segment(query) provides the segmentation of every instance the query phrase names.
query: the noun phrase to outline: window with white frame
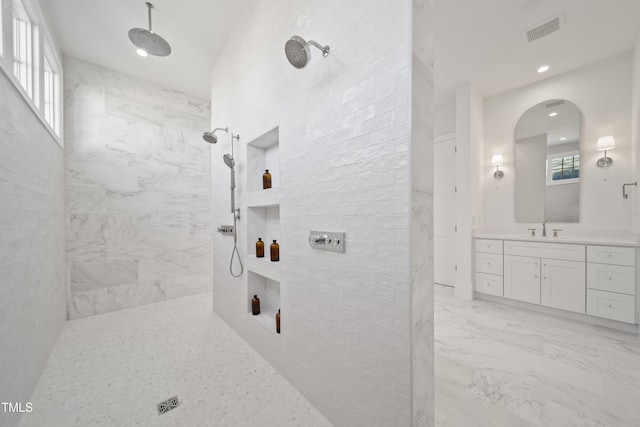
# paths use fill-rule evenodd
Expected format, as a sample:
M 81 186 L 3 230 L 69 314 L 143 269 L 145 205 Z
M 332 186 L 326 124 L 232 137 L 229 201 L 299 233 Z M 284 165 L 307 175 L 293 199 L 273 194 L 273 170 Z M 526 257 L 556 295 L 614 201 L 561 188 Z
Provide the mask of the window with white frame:
M 13 73 L 30 98 L 34 100 L 33 82 L 34 84 L 33 72 L 35 67 L 34 60 L 33 44 L 34 26 L 24 6 L 20 0 L 13 0 Z
M 43 108 L 45 119 L 57 135 L 59 135 L 60 119 L 60 106 L 59 83 L 60 77 L 54 62 L 47 50 L 45 50 L 44 61 L 44 83 L 43 92 L 44 103 Z
M 549 155 L 547 159 L 547 185 L 564 184 L 575 183 L 579 182 L 580 174 L 580 153 L 576 151 L 574 152 L 569 152 L 553 154 Z
M 50 130 L 56 141 L 62 146 L 62 102 L 61 98 L 62 78 L 62 67 L 55 40 L 49 32 L 45 18 L 38 0 L 0 0 L 0 68 L 9 78 L 10 82 L 14 85 L 41 122 Z

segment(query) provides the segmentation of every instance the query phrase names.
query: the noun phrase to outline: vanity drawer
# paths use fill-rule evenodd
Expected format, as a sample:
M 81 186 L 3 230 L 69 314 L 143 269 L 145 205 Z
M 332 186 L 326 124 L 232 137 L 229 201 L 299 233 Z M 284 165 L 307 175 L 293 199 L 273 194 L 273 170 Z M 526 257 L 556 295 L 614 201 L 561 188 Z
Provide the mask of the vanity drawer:
M 635 295 L 635 268 L 627 266 L 614 265 L 591 263 L 587 263 L 587 288 L 605 291 L 614 292 L 631 295 Z
M 503 275 L 503 256 L 500 254 L 492 254 L 486 253 L 476 252 L 476 272 L 481 273 L 493 274 L 498 275 Z
M 626 295 L 610 292 L 588 289 L 587 292 L 587 314 L 591 315 L 628 323 L 635 323 L 634 304 L 635 297 L 630 295 Z
M 480 293 L 503 297 L 503 276 L 494 275 L 492 274 L 476 273 L 475 291 Z
M 475 250 L 478 252 L 499 254 L 503 254 L 503 242 L 504 241 L 500 240 L 476 239 L 475 244 Z
M 585 262 L 585 246 L 581 245 L 538 242 L 508 241 L 504 241 L 504 254 L 528 257 L 542 258 Z
M 634 267 L 635 265 L 635 248 L 623 247 L 595 246 L 587 246 L 587 258 L 588 262 L 608 264 L 622 265 Z

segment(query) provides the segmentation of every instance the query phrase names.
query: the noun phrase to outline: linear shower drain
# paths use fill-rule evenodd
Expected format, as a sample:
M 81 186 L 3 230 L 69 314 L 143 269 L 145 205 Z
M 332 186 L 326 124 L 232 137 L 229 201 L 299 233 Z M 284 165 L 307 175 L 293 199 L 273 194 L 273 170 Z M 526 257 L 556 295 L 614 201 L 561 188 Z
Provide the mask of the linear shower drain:
M 178 396 L 174 396 L 174 397 L 168 399 L 164 401 L 159 403 L 157 406 L 158 411 L 158 415 L 161 415 L 179 406 Z

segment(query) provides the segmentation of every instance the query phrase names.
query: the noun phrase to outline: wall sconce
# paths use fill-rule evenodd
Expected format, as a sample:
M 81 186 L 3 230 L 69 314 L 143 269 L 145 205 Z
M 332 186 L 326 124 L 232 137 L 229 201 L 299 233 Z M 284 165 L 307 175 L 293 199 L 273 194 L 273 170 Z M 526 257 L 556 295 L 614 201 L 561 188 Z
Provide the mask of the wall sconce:
M 504 176 L 504 172 L 499 170 L 499 166 L 503 165 L 503 158 L 501 154 L 496 154 L 492 156 L 492 166 L 496 166 L 496 170 L 494 173 L 494 178 L 499 179 L 500 179 Z
M 609 135 L 607 136 L 603 136 L 598 139 L 597 146 L 597 151 L 604 151 L 604 156 L 597 161 L 597 166 L 602 167 L 607 167 L 611 165 L 614 161 L 609 157 L 607 157 L 607 150 L 611 150 L 615 148 L 615 141 L 613 136 Z

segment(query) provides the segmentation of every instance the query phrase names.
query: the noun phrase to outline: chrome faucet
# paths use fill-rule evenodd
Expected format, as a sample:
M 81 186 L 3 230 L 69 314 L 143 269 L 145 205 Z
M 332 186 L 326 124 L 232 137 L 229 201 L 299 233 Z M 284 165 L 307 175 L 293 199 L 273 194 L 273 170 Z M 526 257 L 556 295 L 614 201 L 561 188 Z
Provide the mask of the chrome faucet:
M 544 222 L 543 220 L 542 227 L 543 225 L 542 230 L 542 236 L 545 237 L 547 236 L 546 229 L 546 225 L 547 221 L 545 220 Z

